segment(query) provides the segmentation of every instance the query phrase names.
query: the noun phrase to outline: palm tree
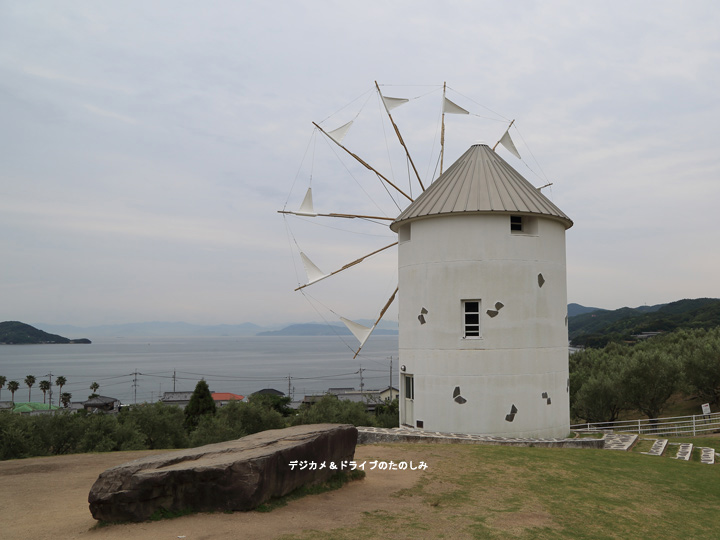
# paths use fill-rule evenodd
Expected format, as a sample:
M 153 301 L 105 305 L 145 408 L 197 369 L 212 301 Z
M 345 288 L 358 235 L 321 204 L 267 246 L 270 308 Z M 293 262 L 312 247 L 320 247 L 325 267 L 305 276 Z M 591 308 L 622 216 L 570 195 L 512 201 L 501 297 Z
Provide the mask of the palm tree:
M 43 392 L 43 402 L 45 405 L 46 399 L 46 395 L 47 391 L 49 391 L 51 387 L 51 384 L 49 380 L 44 380 L 39 383 L 39 387 L 42 392 Z
M 93 396 L 95 396 L 99 388 L 99 384 L 97 382 L 93 382 L 90 386 L 90 388 L 93 392 Z
M 58 376 L 56 379 L 56 386 L 60 387 L 59 388 L 58 395 L 59 402 L 58 405 L 60 405 L 62 394 L 62 387 L 67 384 L 67 379 L 63 376 Z
M 60 400 L 65 408 L 68 408 L 69 405 L 73 394 L 65 392 L 60 395 Z
M 5 384 L 7 380 L 5 376 L 0 376 L 0 392 L 1 390 Z
M 19 388 L 19 384 L 18 382 L 13 380 L 14 381 L 10 381 L 7 383 L 7 387 L 11 392 L 13 405 L 15 403 L 14 400 L 14 394 Z
M 28 402 L 31 402 L 31 389 L 36 380 L 36 378 L 32 375 L 28 375 L 24 380 L 25 383 L 28 387 L 29 393 Z

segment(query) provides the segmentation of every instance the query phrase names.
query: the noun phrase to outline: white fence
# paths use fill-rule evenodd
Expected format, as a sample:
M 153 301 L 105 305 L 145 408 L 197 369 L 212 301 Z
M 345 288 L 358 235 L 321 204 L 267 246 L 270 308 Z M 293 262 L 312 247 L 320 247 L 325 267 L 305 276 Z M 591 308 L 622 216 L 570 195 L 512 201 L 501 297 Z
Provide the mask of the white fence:
M 706 415 L 700 415 L 653 419 L 644 419 L 598 423 L 589 423 L 572 425 L 570 430 L 578 432 L 587 432 L 608 431 L 633 433 L 641 435 L 648 434 L 656 436 L 677 437 L 703 435 L 720 431 L 720 412 Z

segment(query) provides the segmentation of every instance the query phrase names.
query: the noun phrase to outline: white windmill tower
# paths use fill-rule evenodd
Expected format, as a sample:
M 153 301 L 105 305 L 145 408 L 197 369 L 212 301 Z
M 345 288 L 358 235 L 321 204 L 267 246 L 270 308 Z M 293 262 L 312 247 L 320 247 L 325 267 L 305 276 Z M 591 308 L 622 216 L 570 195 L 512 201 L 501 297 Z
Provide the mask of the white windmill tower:
M 397 217 L 390 227 L 398 233 L 400 354 L 401 374 L 400 424 L 434 431 L 490 434 L 508 436 L 563 437 L 569 432 L 568 363 L 565 232 L 573 223 L 566 215 L 486 145 L 474 145 Z
M 398 241 L 376 250 L 329 273 L 322 272 L 302 251 L 300 257 L 309 279 L 295 290 L 300 290 L 354 266 L 387 249 L 398 246 L 398 285 L 371 328 L 340 318 L 363 345 L 399 291 L 400 424 L 426 430 L 516 436 L 563 437 L 569 430 L 568 361 L 565 232 L 573 222 L 556 206 L 486 145 L 474 145 L 443 173 L 444 114 L 471 114 L 443 95 L 439 164 L 441 175 L 427 188 L 422 181 L 389 110 L 409 100 L 383 96 L 376 82 L 378 94 L 407 157 L 408 171 L 412 170 L 422 191 L 416 200 L 342 144 L 353 120 L 329 132 L 314 123 L 319 131 L 410 203 L 397 217 L 342 213 L 315 213 L 309 188 L 299 211 L 279 212 L 302 217 L 323 217 L 391 222 Z M 508 131 L 499 142 L 519 158 Z

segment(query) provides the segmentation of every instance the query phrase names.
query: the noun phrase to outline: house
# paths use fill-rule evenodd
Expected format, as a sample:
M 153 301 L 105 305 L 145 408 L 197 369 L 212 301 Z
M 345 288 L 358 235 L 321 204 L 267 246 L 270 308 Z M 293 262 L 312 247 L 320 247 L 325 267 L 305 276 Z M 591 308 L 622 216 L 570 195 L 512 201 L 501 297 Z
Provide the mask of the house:
M 270 388 L 266 388 L 261 390 L 259 390 L 250 395 L 254 395 L 259 394 L 266 395 L 270 395 L 279 396 L 281 397 L 286 395 L 282 392 L 278 390 Z
M 33 415 L 52 414 L 52 412 L 59 409 L 59 407 L 43 403 L 33 402 L 15 402 L 11 412 L 23 415 Z
M 244 398 L 244 396 L 236 394 L 225 392 L 213 392 L 211 395 L 217 407 L 222 407 L 233 401 L 242 401 Z
M 174 405 L 179 407 L 183 409 L 187 406 L 194 391 L 180 391 L 178 392 L 164 392 L 162 397 L 160 401 L 168 405 Z
M 94 396 L 83 403 L 83 408 L 89 412 L 109 412 L 118 413 L 120 406 L 120 400 L 111 397 L 103 396 Z
M 400 424 L 424 430 L 517 437 L 564 437 L 569 431 L 569 386 L 565 234 L 574 222 L 486 144 L 475 144 L 466 151 L 394 220 L 389 228 L 398 234 L 400 390 Z

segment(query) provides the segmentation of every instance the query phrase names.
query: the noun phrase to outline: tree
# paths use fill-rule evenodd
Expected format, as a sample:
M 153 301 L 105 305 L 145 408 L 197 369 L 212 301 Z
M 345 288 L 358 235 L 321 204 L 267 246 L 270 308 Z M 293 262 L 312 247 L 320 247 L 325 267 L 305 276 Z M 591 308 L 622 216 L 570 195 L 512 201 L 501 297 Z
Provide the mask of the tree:
M 7 387 L 11 392 L 13 405 L 15 403 L 14 400 L 14 396 L 15 392 L 19 389 L 19 384 L 18 382 L 13 380 L 14 381 L 10 381 L 7 383 Z
M 93 393 L 89 398 L 97 397 L 97 390 L 99 389 L 99 385 L 97 382 L 93 382 L 90 386 L 89 388 L 91 389 Z
M 692 349 L 685 356 L 685 376 L 690 389 L 695 392 L 705 401 L 716 404 L 720 404 L 720 328 L 696 334 Z
M 185 421 L 185 426 L 188 431 L 192 431 L 197 427 L 200 417 L 207 414 L 214 415 L 216 412 L 216 406 L 206 381 L 202 378 L 197 384 L 195 389 L 192 394 L 188 404 L 184 409 Z
M 46 393 L 50 390 L 51 386 L 51 385 L 50 381 L 46 380 L 44 380 L 39 383 L 39 387 L 40 389 L 43 393 L 43 402 L 45 405 L 46 401 Z
M 679 387 L 681 380 L 681 364 L 676 358 L 654 346 L 642 347 L 638 345 L 633 351 L 622 372 L 622 391 L 628 403 L 651 419 L 658 418 L 668 400 Z
M 67 392 L 65 392 L 60 394 L 60 398 L 59 398 L 65 408 L 68 408 L 71 400 L 72 398 L 72 394 Z
M 67 384 L 67 379 L 63 376 L 58 376 L 56 379 L 56 384 L 59 388 L 58 395 L 58 404 L 59 406 L 62 401 L 62 390 L 63 386 Z
M 5 376 L 0 376 L 0 392 L 5 385 L 7 380 Z
M 271 394 L 252 394 L 248 399 L 249 403 L 264 407 L 268 409 L 272 409 L 280 413 L 284 417 L 290 416 L 294 411 L 289 406 L 292 397 L 286 396 L 279 396 Z
M 374 418 L 367 413 L 363 403 L 346 400 L 339 400 L 336 395 L 326 394 L 314 404 L 300 411 L 293 421 L 294 425 L 304 424 L 325 423 L 329 423 L 352 424 L 356 426 L 371 426 L 375 425 Z
M 578 419 L 582 419 L 587 422 L 609 422 L 616 421 L 620 412 L 625 408 L 625 400 L 622 390 L 622 370 L 627 357 L 630 353 L 630 349 L 617 344 L 611 344 L 601 350 L 589 349 L 573 354 L 570 358 L 570 401 L 571 417 Z
M 29 392 L 28 396 L 28 402 L 31 402 L 31 389 L 34 384 L 36 380 L 36 378 L 32 375 L 28 375 L 24 380 L 25 383 L 28 387 Z

